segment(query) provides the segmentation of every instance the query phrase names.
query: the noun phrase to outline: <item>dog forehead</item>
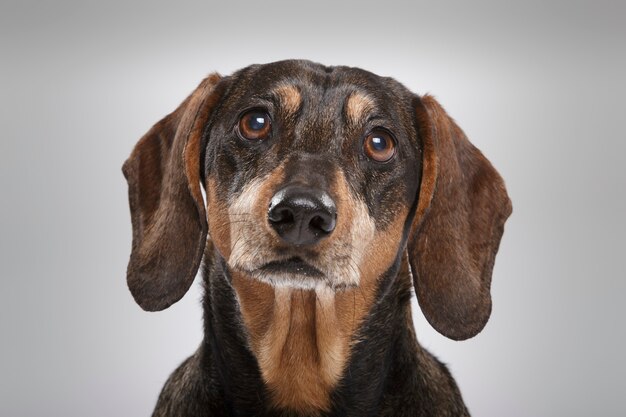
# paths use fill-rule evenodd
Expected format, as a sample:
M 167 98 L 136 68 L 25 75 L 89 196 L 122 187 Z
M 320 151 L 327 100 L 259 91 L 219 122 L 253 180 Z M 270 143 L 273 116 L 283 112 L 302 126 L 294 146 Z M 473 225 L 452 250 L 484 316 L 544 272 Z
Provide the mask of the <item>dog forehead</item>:
M 287 60 L 264 64 L 251 65 L 240 71 L 241 75 L 254 81 L 255 85 L 270 85 L 277 81 L 292 80 L 317 85 L 358 84 L 364 87 L 368 84 L 377 84 L 385 78 L 359 68 L 344 66 L 327 66 L 309 61 L 303 60 Z
M 235 78 L 235 87 L 232 95 L 235 100 L 245 100 L 253 96 L 272 96 L 289 101 L 293 107 L 297 99 L 315 105 L 325 104 L 325 108 L 343 106 L 348 97 L 358 90 L 361 96 L 366 96 L 371 103 L 384 101 L 391 95 L 400 93 L 403 87 L 393 79 L 382 77 L 359 68 L 343 66 L 326 66 L 309 61 L 297 60 L 289 60 L 266 64 L 250 66 L 234 74 Z

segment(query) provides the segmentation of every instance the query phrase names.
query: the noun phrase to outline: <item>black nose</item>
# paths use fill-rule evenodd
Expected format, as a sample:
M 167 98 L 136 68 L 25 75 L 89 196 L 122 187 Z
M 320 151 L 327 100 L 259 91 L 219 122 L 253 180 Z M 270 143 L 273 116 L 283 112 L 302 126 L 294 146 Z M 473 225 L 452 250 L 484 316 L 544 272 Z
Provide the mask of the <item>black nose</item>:
M 329 235 L 334 230 L 336 223 L 336 205 L 330 196 L 322 190 L 296 185 L 290 185 L 277 192 L 271 200 L 268 212 L 269 222 L 283 240 L 294 245 L 310 245 Z

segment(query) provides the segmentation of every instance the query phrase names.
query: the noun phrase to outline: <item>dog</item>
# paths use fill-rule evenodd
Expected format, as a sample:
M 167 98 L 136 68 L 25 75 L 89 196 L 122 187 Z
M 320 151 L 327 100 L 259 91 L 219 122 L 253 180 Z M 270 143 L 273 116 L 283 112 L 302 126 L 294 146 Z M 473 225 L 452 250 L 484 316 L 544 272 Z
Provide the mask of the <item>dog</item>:
M 459 390 L 446 367 L 419 345 L 413 327 L 410 302 L 413 291 L 428 322 L 440 333 L 456 341 L 472 337 L 482 330 L 491 314 L 490 277 L 506 221 L 513 209 L 501 176 L 431 95 L 418 96 L 393 79 L 348 66 L 329 67 L 307 61 L 290 60 L 244 68 L 229 76 L 209 75 L 176 110 L 157 123 L 140 139 L 122 169 L 128 183 L 133 236 L 126 282 L 136 302 L 147 311 L 161 311 L 176 302 L 187 292 L 201 264 L 204 278 L 204 338 L 198 350 L 172 373 L 160 394 L 153 416 L 469 416 Z

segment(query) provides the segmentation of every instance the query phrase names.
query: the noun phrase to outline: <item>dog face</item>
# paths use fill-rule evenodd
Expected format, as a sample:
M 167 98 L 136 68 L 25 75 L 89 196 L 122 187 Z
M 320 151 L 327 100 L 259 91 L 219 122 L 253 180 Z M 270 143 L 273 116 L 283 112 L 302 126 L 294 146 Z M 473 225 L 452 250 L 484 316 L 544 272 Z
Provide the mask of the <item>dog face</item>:
M 421 157 L 413 118 L 406 109 L 411 107 L 412 96 L 395 81 L 378 77 L 361 70 L 349 68 L 325 69 L 305 63 L 295 62 L 252 67 L 232 76 L 230 93 L 224 98 L 205 134 L 206 152 L 204 164 L 208 201 L 208 225 L 213 243 L 233 271 L 239 271 L 273 285 L 312 289 L 321 286 L 336 289 L 358 286 L 361 281 L 375 279 L 391 266 L 398 255 L 409 212 L 416 199 L 419 185 Z
M 147 310 L 162 310 L 183 296 L 195 276 L 208 236 L 231 270 L 278 287 L 339 291 L 372 283 L 400 259 L 406 248 L 414 275 L 417 297 L 427 318 L 439 332 L 457 340 L 473 336 L 484 326 L 491 310 L 489 287 L 494 259 L 506 219 L 512 210 L 500 176 L 432 97 L 415 96 L 396 81 L 353 68 L 341 67 L 330 68 L 304 61 L 287 61 L 248 67 L 228 77 L 210 76 L 172 113 L 156 125 L 140 141 L 123 168 L 128 181 L 133 229 L 133 249 L 128 271 L 129 286 L 138 303 Z M 200 183 L 206 188 L 206 207 L 202 197 Z

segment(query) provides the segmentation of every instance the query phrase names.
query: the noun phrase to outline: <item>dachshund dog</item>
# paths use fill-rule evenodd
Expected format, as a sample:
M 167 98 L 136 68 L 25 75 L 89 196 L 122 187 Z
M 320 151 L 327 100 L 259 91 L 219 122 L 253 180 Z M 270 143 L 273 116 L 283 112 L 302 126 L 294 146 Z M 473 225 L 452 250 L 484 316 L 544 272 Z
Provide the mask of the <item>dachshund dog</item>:
M 161 392 L 153 416 L 167 416 L 469 416 L 458 388 L 446 367 L 418 344 L 413 327 L 410 302 L 413 288 L 426 319 L 438 332 L 456 341 L 472 337 L 482 330 L 491 314 L 490 279 L 505 222 L 512 209 L 502 178 L 432 96 L 416 96 L 395 80 L 350 67 L 328 67 L 306 61 L 283 61 L 264 65 L 252 65 L 229 76 L 209 75 L 175 111 L 157 123 L 137 144 L 122 169 L 128 182 L 133 240 L 126 281 L 135 300 L 144 310 L 157 311 L 174 304 L 187 292 L 202 262 L 204 282 L 204 339 L 197 351 L 174 371 Z

